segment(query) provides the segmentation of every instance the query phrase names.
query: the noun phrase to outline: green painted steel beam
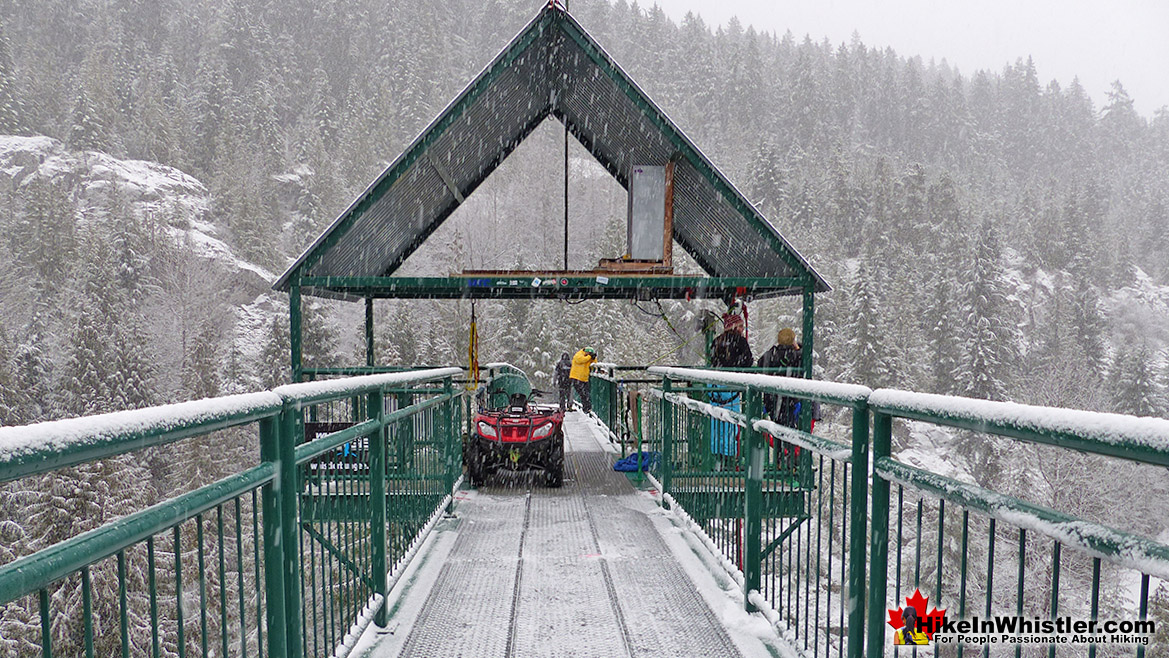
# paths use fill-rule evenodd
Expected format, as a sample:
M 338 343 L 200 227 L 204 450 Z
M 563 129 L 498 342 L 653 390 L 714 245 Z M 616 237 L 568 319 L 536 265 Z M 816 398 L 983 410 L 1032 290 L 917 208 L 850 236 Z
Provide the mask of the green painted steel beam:
M 315 529 L 308 523 L 301 523 L 304 531 L 338 561 L 341 567 L 372 589 L 376 589 L 375 579 L 369 574 L 363 572 L 359 566 L 351 558 L 347 556 L 345 550 L 336 546 L 330 539 Z M 385 592 L 377 592 L 383 594 Z
M 578 298 L 587 299 L 720 298 L 743 290 L 745 295 L 801 294 L 804 283 L 800 278 L 781 277 L 636 276 L 613 274 L 566 274 L 532 272 L 523 275 L 435 277 L 307 277 L 297 281 L 304 290 L 324 290 L 353 296 L 377 298 L 479 298 L 541 299 Z
M 32 593 L 93 563 L 112 555 L 220 504 L 260 487 L 275 478 L 275 469 L 272 463 L 263 463 L 245 471 L 109 523 L 101 527 L 56 544 L 31 555 L 0 566 L 0 605 Z

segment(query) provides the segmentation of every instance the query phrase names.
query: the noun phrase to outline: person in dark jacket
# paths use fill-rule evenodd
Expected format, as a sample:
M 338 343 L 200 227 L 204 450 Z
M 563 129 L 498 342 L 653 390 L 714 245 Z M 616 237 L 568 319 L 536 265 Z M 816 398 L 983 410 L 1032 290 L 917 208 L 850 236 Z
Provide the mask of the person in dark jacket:
M 778 331 L 777 342 L 760 357 L 757 365 L 761 368 L 798 368 L 802 366 L 802 348 L 796 343 L 794 331 L 786 327 Z M 777 395 L 767 393 L 764 397 L 764 407 L 770 418 L 776 423 L 795 428 L 799 417 L 797 411 L 798 402 L 793 398 L 787 397 L 777 400 Z M 803 377 L 801 372 L 770 372 L 766 374 L 776 374 L 784 376 Z
M 571 394 L 571 383 L 570 374 L 572 366 L 572 359 L 568 352 L 564 352 L 555 367 L 553 383 L 557 390 L 559 403 L 559 410 L 562 412 L 566 411 Z
M 750 347 L 745 335 L 745 322 L 742 314 L 728 313 L 723 316 L 724 331 L 712 342 L 711 359 L 711 365 L 715 367 L 728 368 L 736 368 L 749 367 L 754 363 Z
M 745 336 L 745 321 L 743 315 L 736 313 L 728 313 L 723 316 L 724 331 L 713 341 L 711 355 L 711 366 L 722 368 L 735 368 L 750 367 L 753 362 L 750 346 Z M 714 454 L 729 458 L 737 457 L 739 452 L 738 426 L 724 421 L 711 420 L 711 449 Z M 708 394 L 712 404 L 736 412 L 741 410 L 741 395 L 737 392 L 713 390 Z

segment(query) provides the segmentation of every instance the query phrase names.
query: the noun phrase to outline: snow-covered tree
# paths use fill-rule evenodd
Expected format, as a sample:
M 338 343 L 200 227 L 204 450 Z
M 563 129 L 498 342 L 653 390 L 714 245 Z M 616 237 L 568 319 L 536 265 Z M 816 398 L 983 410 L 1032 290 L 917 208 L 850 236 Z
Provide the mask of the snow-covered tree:
M 1153 352 L 1145 342 L 1134 344 L 1121 344 L 1110 374 L 1110 384 L 1113 400 L 1113 410 L 1119 413 L 1141 416 L 1159 416 L 1162 408 L 1162 396 L 1152 362 Z
M 1015 302 L 1009 298 L 1009 290 L 1004 277 L 1001 249 L 995 227 L 988 220 L 983 223 L 974 254 L 967 265 L 957 307 L 961 315 L 958 326 L 962 340 L 963 354 L 955 373 L 956 392 L 969 397 L 994 400 L 1007 400 L 1015 370 L 1020 367 L 1018 334 Z

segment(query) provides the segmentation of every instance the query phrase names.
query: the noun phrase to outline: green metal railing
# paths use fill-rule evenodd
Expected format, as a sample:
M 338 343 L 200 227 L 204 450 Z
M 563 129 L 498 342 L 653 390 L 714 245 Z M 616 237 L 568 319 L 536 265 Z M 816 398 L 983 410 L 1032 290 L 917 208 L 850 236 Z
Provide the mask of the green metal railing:
M 1149 620 L 1153 579 L 1169 579 L 1169 547 L 1150 538 L 987 489 L 896 460 L 891 447 L 894 418 L 977 433 L 960 441 L 1015 439 L 994 450 L 1017 450 L 1020 443 L 1049 446 L 1067 460 L 1082 452 L 1160 467 L 1169 465 L 1169 421 L 946 397 L 787 378 L 678 368 L 648 368 L 663 380 L 644 407 L 644 446 L 663 456 L 652 472 L 666 502 L 691 521 L 742 582 L 747 609 L 762 609 L 804 655 L 844 655 L 876 657 L 890 654 L 885 631 L 888 610 L 903 606 L 906 597 L 918 589 L 952 618 L 1012 614 L 1045 620 L 1073 614 L 1085 619 Z M 805 415 L 799 430 L 778 425 L 763 416 L 762 396 L 769 393 L 851 409 L 850 432 L 835 425 L 813 437 Z M 1146 646 L 1007 646 L 977 648 L 984 655 L 1146 655 Z M 734 456 L 715 456 L 719 432 L 736 431 Z M 740 409 L 709 403 L 713 386 L 718 394 L 739 393 Z M 964 655 L 965 645 L 933 646 L 934 655 Z M 799 459 L 784 459 L 799 447 Z
M 1098 455 L 1161 467 L 1169 465 L 1169 421 L 949 397 L 882 389 L 868 399 L 873 412 L 873 456 L 871 570 L 874 583 L 884 580 L 886 587 L 871 589 L 869 604 L 868 656 L 884 656 L 885 626 L 874 615 L 904 605 L 905 598 L 918 589 L 940 608 L 948 606 L 956 619 L 1009 613 L 1031 619 L 1148 620 L 1150 609 L 1150 578 L 1169 579 L 1169 545 L 1075 515 L 901 462 L 893 456 L 893 421 L 899 419 L 971 432 L 960 439 L 968 443 L 985 440 L 982 435 L 1013 438 L 1011 458 L 1022 459 L 1021 444 L 1053 446 L 1059 469 Z M 1053 645 L 1039 648 L 1017 645 L 950 648 L 954 655 L 977 652 L 983 655 L 1086 655 L 1155 655 L 1169 650 L 1167 646 L 1101 644 Z M 1124 504 L 1118 504 L 1114 522 L 1123 520 Z M 1025 492 L 1034 486 L 1023 481 L 1018 488 Z
M 453 368 L 290 385 L 272 391 L 0 430 L 0 483 L 47 474 L 51 483 L 72 486 L 99 475 L 101 483 L 142 474 L 133 470 L 136 451 L 197 437 L 223 438 L 223 432 L 258 431 L 259 462 L 220 480 L 64 540 L 0 566 L 0 642 L 15 655 L 154 656 L 322 656 L 342 654 L 368 622 L 384 623 L 384 597 L 391 580 L 416 548 L 422 531 L 444 510 L 461 469 L 459 454 L 460 394 L 450 380 L 461 371 Z M 315 430 L 306 442 L 305 427 Z
M 589 379 L 591 401 L 594 415 L 610 430 L 612 439 L 616 440 L 617 436 L 613 431 L 618 425 L 618 417 L 620 412 L 619 383 L 611 364 L 597 364 L 594 369 Z
M 649 372 L 663 376 L 662 388 L 649 391 L 659 402 L 648 406 L 650 446 L 663 454 L 658 474 L 664 499 L 680 507 L 741 576 L 747 610 L 761 609 L 782 626 L 798 648 L 812 655 L 857 655 L 850 648 L 863 642 L 864 591 L 867 482 L 851 476 L 853 463 L 868 464 L 867 388 L 782 377 L 678 368 L 649 368 Z M 815 402 L 852 409 L 852 441 L 817 436 L 772 422 L 764 413 L 764 394 L 797 398 L 807 410 Z M 739 410 L 734 410 L 734 395 L 741 401 Z

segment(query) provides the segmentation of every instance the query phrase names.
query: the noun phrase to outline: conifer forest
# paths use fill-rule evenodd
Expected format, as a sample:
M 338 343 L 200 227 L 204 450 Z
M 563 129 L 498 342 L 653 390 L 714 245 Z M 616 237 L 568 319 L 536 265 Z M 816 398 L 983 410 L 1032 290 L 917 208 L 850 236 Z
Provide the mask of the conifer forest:
M 289 380 L 288 297 L 270 285 L 540 10 L 538 0 L 0 0 L 0 425 L 15 425 L 270 388 Z M 970 71 L 862 42 L 834 43 L 801 34 L 762 32 L 734 20 L 714 29 L 694 15 L 673 22 L 653 3 L 572 0 L 571 13 L 834 288 L 816 299 L 815 365 L 817 378 L 927 392 L 1149 416 L 1169 416 L 1169 107 L 1142 116 L 1119 79 L 1099 104 L 1079 84 L 1042 80 L 1026 56 L 994 70 Z M 226 434 L 0 487 L 0 564 L 221 475 L 238 462 L 257 459 L 254 436 Z M 550 117 L 407 262 L 401 273 L 434 276 L 470 269 L 560 268 L 564 236 L 564 128 Z M 477 302 L 481 362 L 506 361 L 526 369 L 544 387 L 560 354 L 594 344 L 603 361 L 629 365 L 698 363 L 694 338 L 703 308 L 722 312 L 715 302 Z M 1089 518 L 1108 515 L 1118 500 L 1169 491 L 1169 477 L 1124 478 L 1096 459 L 1058 460 L 1039 451 L 972 440 L 953 459 L 976 479 L 1070 504 Z M 466 364 L 471 303 L 457 300 L 377 301 L 375 350 L 379 364 Z M 569 267 L 586 270 L 624 251 L 626 192 L 574 140 L 568 147 Z M 364 364 L 363 305 L 306 297 L 306 366 Z M 779 327 L 801 327 L 799 297 L 750 302 L 750 344 L 756 358 L 773 343 Z M 19 638 L 36 624 L 35 610 L 0 615 L 0 656 L 23 656 Z M 1136 505 L 1125 523 L 1153 535 L 1169 526 L 1169 511 Z M 61 605 L 82 605 L 65 587 Z

